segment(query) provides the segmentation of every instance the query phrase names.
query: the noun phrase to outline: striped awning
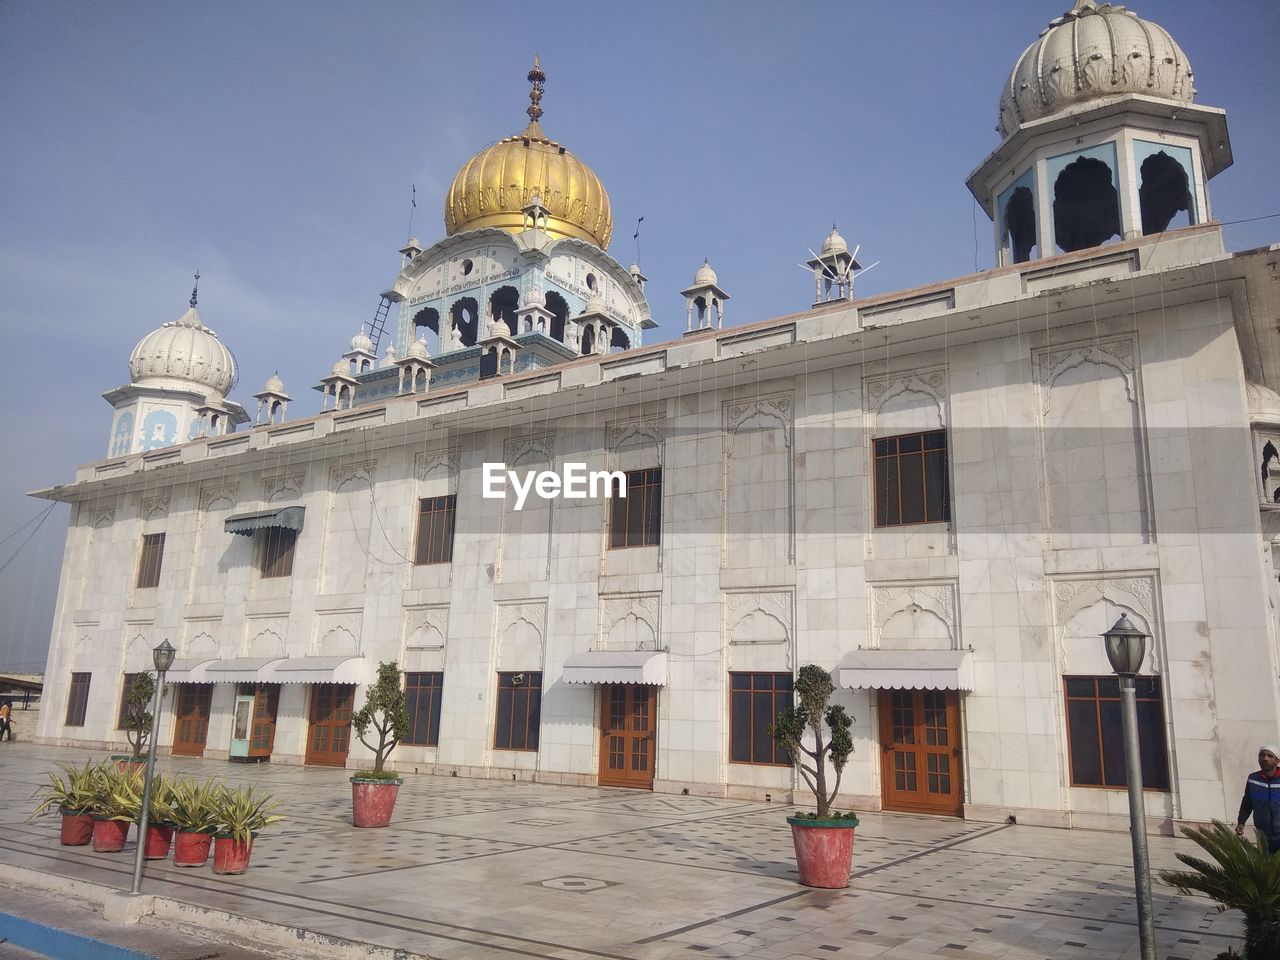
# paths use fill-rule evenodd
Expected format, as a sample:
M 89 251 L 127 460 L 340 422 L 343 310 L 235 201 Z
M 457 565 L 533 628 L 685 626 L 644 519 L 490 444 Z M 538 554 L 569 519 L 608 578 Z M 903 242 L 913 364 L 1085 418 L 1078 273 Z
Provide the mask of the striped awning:
M 282 662 L 284 658 L 236 658 L 209 662 L 204 668 L 206 682 L 225 682 L 266 683 L 279 682 L 272 679 L 272 665 Z
M 969 651 L 941 650 L 906 651 L 905 650 L 854 650 L 842 660 L 838 668 L 839 686 L 853 689 L 900 689 L 973 691 L 974 685 L 972 655 Z
M 605 684 L 628 683 L 663 686 L 667 679 L 667 653 L 663 651 L 618 651 L 596 650 L 573 654 L 565 662 L 562 673 L 564 683 L 589 684 Z
M 304 506 L 290 506 L 274 510 L 239 515 L 227 518 L 224 522 L 224 530 L 228 533 L 249 536 L 260 529 L 279 528 L 299 531 L 303 528 Z
M 266 682 L 286 684 L 295 683 L 324 684 L 358 684 L 364 680 L 364 657 L 337 656 L 333 657 L 306 657 L 276 661 L 271 668 L 271 673 Z
M 175 659 L 165 675 L 165 682 L 177 684 L 186 683 L 204 683 L 209 681 L 206 675 L 206 671 L 208 664 L 215 662 L 215 658 L 206 656 L 187 659 Z

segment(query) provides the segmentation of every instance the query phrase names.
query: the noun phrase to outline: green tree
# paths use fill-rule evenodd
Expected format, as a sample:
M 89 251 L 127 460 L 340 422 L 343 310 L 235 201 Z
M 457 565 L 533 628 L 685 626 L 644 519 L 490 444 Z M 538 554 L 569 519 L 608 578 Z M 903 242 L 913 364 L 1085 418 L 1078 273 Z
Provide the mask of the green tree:
M 135 759 L 141 757 L 152 731 L 154 717 L 149 709 L 155 690 L 155 679 L 151 673 L 144 671 L 135 676 L 124 697 L 125 733 Z
M 854 748 L 850 731 L 852 719 L 842 705 L 829 703 L 835 688 L 830 673 L 817 665 L 810 664 L 800 668 L 793 686 L 799 701 L 779 713 L 769 728 L 770 735 L 787 750 L 816 799 L 818 820 L 830 817 L 832 801 L 838 793 L 843 770 Z M 828 792 L 826 767 L 829 760 L 836 773 L 835 783 Z M 812 732 L 813 749 L 804 745 L 806 732 Z
M 1259 836 L 1254 843 L 1237 836 L 1229 825 L 1215 820 L 1211 828 L 1183 828 L 1183 834 L 1199 845 L 1210 857 L 1211 861 L 1186 853 L 1176 853 L 1177 859 L 1192 869 L 1183 871 L 1160 871 L 1159 878 L 1184 893 L 1201 893 L 1217 902 L 1219 913 L 1233 908 L 1243 912 L 1245 925 L 1245 948 L 1243 956 L 1248 960 L 1274 960 L 1280 956 L 1280 854 L 1270 855 L 1265 837 Z
M 374 773 L 381 773 L 386 760 L 392 751 L 409 733 L 409 720 L 399 667 L 396 661 L 379 663 L 377 681 L 368 688 L 365 705 L 352 715 L 352 724 L 361 742 L 375 753 Z M 377 737 L 376 745 L 365 738 L 371 726 Z

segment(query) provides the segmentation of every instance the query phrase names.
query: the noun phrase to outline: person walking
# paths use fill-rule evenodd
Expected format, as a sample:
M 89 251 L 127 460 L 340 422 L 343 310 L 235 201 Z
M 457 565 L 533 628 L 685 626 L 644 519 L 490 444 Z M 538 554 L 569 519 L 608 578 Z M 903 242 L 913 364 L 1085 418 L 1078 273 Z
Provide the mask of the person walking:
M 13 739 L 11 716 L 11 701 L 6 700 L 0 706 L 0 740 L 3 740 L 6 736 L 11 743 Z
M 1280 853 L 1280 748 L 1273 745 L 1265 745 L 1259 748 L 1258 759 L 1260 769 L 1248 776 L 1234 832 L 1239 836 L 1243 836 L 1246 821 L 1252 813 L 1255 828 L 1266 837 L 1270 854 Z

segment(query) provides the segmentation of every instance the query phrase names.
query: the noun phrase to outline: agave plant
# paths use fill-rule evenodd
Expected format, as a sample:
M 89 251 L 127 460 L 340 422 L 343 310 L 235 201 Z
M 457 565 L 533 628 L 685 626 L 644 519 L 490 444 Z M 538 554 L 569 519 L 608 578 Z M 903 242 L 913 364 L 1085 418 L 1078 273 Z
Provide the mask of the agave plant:
M 1249 960 L 1274 960 L 1280 956 L 1280 854 L 1271 855 L 1263 836 L 1253 843 L 1236 836 L 1232 828 L 1223 822 L 1214 820 L 1212 828 L 1183 828 L 1183 834 L 1198 844 L 1213 861 L 1180 852 L 1176 858 L 1192 869 L 1181 871 L 1162 871 L 1159 878 L 1182 892 L 1203 894 L 1217 902 L 1219 913 L 1233 908 L 1243 912 L 1245 925 L 1244 959 Z
M 178 778 L 170 781 L 169 812 L 170 822 L 180 831 L 198 833 L 214 833 L 218 827 L 221 798 L 226 788 L 211 777 L 201 784 L 189 778 Z
M 92 776 L 94 793 L 93 801 L 86 811 L 100 819 L 137 821 L 141 812 L 144 778 L 131 770 L 121 770 L 107 763 L 96 768 Z
M 49 772 L 49 783 L 38 788 L 32 798 L 41 800 L 33 812 L 31 818 L 56 812 L 60 814 L 78 814 L 91 811 L 97 795 L 95 774 L 103 764 L 87 761 L 84 766 L 78 768 L 68 764 L 60 765 L 61 773 Z
M 217 835 L 230 837 L 242 843 L 249 843 L 255 834 L 270 824 L 281 821 L 285 817 L 271 813 L 279 804 L 269 794 L 256 792 L 253 786 L 244 786 L 234 789 L 223 789 L 217 805 Z

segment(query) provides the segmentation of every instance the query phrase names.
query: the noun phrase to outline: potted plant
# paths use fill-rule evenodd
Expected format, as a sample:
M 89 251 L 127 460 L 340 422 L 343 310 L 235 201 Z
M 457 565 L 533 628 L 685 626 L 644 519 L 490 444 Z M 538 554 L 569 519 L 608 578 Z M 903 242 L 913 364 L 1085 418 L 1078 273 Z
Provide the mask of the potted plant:
M 844 767 L 853 750 L 851 731 L 852 719 L 842 705 L 829 703 L 835 689 L 829 672 L 812 663 L 799 669 L 794 686 L 798 702 L 781 711 L 769 728 L 769 733 L 790 755 L 801 777 L 813 793 L 816 801 L 816 812 L 789 817 L 801 883 L 810 886 L 826 888 L 848 887 L 855 827 L 860 823 L 854 814 L 832 811 L 831 805 L 838 792 Z M 836 771 L 834 785 L 827 790 L 827 763 Z M 812 748 L 805 745 L 807 735 L 812 737 Z
M 383 827 L 389 824 L 402 780 L 395 772 L 383 770 L 386 760 L 396 745 L 409 734 L 409 720 L 398 662 L 379 662 L 377 681 L 369 688 L 364 706 L 352 715 L 352 724 L 361 743 L 374 752 L 373 770 L 359 770 L 352 776 L 353 824 L 357 827 Z M 365 738 L 370 728 L 377 734 L 376 745 Z
M 48 774 L 49 783 L 37 790 L 33 797 L 41 799 L 30 818 L 52 813 L 55 809 L 61 816 L 60 844 L 74 846 L 88 845 L 92 837 L 94 820 L 91 811 L 96 796 L 95 773 L 100 764 L 88 760 L 83 767 L 77 768 L 70 765 L 61 765 L 62 775 L 52 771 Z
M 182 867 L 200 867 L 207 862 L 214 835 L 218 827 L 220 797 L 225 788 L 211 777 L 201 784 L 189 778 L 179 778 L 170 782 L 169 815 L 176 831 L 174 845 L 174 865 Z
M 155 680 L 150 672 L 144 671 L 135 675 L 124 696 L 123 713 L 125 735 L 131 750 L 129 754 L 112 755 L 112 759 L 122 768 L 145 766 L 146 760 L 144 754 L 153 724 L 153 717 L 149 709 L 155 690 Z
M 1204 894 L 1217 902 L 1219 913 L 1233 908 L 1243 912 L 1245 925 L 1244 960 L 1273 960 L 1280 955 L 1280 856 L 1269 854 L 1266 838 L 1259 833 L 1254 843 L 1237 836 L 1229 825 L 1215 820 L 1211 828 L 1196 827 L 1183 829 L 1183 834 L 1199 845 L 1214 862 L 1181 852 L 1176 854 L 1177 859 L 1192 869 L 1183 871 L 1160 871 L 1159 878 L 1185 894 Z M 1219 957 L 1236 955 L 1229 951 Z
M 213 871 L 219 874 L 243 874 L 247 869 L 254 839 L 263 828 L 284 818 L 270 812 L 278 806 L 269 794 L 256 792 L 253 786 L 243 786 L 232 790 L 222 789 L 217 802 L 217 828 L 215 833 Z
M 103 765 L 95 769 L 93 776 L 94 797 L 89 809 L 94 818 L 92 845 L 94 852 L 118 852 L 124 848 L 130 823 L 138 820 L 141 808 L 143 785 L 143 778 L 129 770 Z
M 150 860 L 167 858 L 174 833 L 172 801 L 172 778 L 156 772 L 153 776 L 148 821 L 145 842 L 144 858 Z

